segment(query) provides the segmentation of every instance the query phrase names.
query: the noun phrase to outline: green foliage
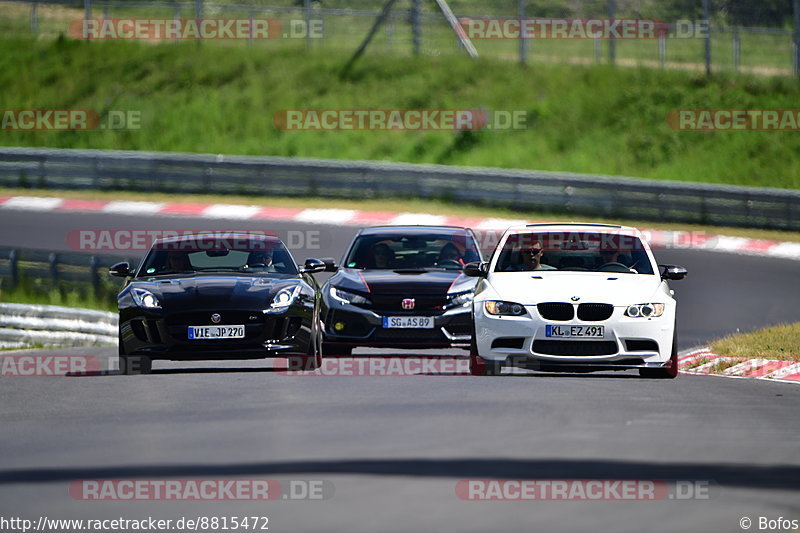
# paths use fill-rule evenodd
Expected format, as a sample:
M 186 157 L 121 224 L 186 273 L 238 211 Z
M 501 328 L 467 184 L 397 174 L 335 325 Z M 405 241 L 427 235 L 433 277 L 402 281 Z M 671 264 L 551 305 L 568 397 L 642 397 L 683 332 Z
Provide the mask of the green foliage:
M 348 53 L 306 52 L 303 47 L 236 46 L 214 43 L 147 44 L 128 42 L 39 41 L 11 39 L 2 42 L 6 53 L 0 56 L 1 107 L 141 111 L 142 130 L 100 130 L 84 132 L 4 131 L 0 141 L 3 145 L 144 150 L 382 160 L 505 167 L 637 176 L 650 178 L 792 188 L 800 188 L 800 134 L 785 132 L 681 132 L 672 130 L 664 119 L 670 110 L 690 108 L 796 109 L 800 90 L 798 80 L 726 75 L 706 76 L 688 72 L 647 69 L 535 64 L 527 68 L 497 60 L 426 56 L 415 58 L 366 53 L 345 80 L 338 77 Z M 517 110 L 527 111 L 526 129 L 506 131 L 450 132 L 344 131 L 330 132 L 282 131 L 272 123 L 276 112 L 288 109 L 399 109 L 403 108 Z

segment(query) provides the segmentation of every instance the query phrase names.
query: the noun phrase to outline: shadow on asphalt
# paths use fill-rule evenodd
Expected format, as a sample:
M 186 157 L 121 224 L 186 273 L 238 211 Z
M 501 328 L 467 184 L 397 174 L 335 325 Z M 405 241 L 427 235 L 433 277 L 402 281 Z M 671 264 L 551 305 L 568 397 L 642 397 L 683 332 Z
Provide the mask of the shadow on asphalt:
M 657 462 L 586 459 L 496 459 L 486 458 L 437 460 L 433 459 L 387 459 L 237 463 L 217 465 L 206 464 L 106 466 L 74 468 L 36 468 L 0 471 L 0 485 L 23 483 L 44 483 L 85 479 L 123 479 L 146 478 L 150 479 L 202 477 L 222 478 L 241 476 L 328 474 L 333 475 L 369 475 L 432 478 L 481 479 L 541 479 L 678 480 L 707 482 L 712 486 L 745 487 L 761 489 L 800 490 L 800 465 L 775 465 L 767 466 L 719 463 Z

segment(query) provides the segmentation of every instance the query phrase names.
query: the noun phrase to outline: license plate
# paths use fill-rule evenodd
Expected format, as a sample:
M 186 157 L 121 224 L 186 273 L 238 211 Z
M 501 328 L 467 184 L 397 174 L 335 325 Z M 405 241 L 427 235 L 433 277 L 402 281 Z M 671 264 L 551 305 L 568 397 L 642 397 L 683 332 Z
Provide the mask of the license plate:
M 403 328 L 426 329 L 432 329 L 434 326 L 434 322 L 433 317 L 399 316 L 401 317 L 383 317 L 383 328 Z
M 546 325 L 546 337 L 567 338 L 602 338 L 604 335 L 604 326 L 595 326 L 573 325 L 568 326 L 556 325 Z
M 188 339 L 193 340 L 218 339 L 236 339 L 245 337 L 245 325 L 227 325 L 223 326 L 188 326 Z

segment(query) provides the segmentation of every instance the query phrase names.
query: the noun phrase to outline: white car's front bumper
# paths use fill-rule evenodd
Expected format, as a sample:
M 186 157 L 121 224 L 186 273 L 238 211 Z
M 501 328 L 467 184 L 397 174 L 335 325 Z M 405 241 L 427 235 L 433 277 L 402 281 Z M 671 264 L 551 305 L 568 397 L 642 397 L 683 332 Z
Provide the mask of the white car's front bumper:
M 476 342 L 479 356 L 488 361 L 493 361 L 512 366 L 523 366 L 532 368 L 554 366 L 635 368 L 648 367 L 662 367 L 670 358 L 673 347 L 675 316 L 675 303 L 670 302 L 662 316 L 653 318 L 631 318 L 624 315 L 626 307 L 615 307 L 609 319 L 601 321 L 582 321 L 577 318 L 567 321 L 556 321 L 543 319 L 535 305 L 525 306 L 526 314 L 522 316 L 501 316 L 491 315 L 486 312 L 481 301 L 475 303 L 475 322 Z M 603 338 L 590 338 L 569 339 L 546 337 L 546 325 L 569 326 L 573 325 L 590 326 L 604 326 Z

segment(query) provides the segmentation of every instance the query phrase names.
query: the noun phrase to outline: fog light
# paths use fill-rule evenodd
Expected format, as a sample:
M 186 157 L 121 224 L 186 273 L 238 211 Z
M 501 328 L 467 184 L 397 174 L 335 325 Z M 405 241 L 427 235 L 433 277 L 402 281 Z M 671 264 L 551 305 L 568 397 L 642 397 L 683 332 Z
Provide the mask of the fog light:
M 341 331 L 345 329 L 345 325 L 346 326 L 344 322 L 336 322 L 334 325 L 334 329 L 337 331 Z

